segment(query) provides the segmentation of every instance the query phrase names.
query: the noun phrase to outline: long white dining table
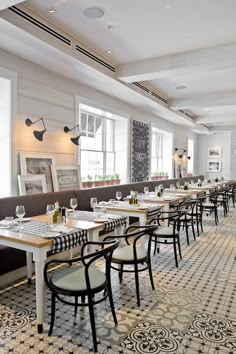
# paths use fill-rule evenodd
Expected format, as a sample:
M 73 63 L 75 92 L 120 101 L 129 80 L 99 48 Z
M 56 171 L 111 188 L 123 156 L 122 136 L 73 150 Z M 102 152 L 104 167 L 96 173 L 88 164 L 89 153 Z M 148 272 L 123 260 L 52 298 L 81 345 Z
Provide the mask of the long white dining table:
M 151 203 L 146 202 L 141 205 L 141 204 L 130 205 L 127 201 L 118 201 L 120 202 L 110 203 L 104 203 L 101 205 L 97 205 L 97 207 L 93 209 L 95 210 L 93 211 L 99 212 L 100 210 L 105 208 L 108 212 L 112 214 L 130 217 L 135 217 L 139 219 L 139 222 L 141 226 L 145 226 L 148 220 L 148 215 L 149 211 L 156 210 L 158 211 L 164 207 L 164 205 L 162 202 L 156 203 L 154 205 Z

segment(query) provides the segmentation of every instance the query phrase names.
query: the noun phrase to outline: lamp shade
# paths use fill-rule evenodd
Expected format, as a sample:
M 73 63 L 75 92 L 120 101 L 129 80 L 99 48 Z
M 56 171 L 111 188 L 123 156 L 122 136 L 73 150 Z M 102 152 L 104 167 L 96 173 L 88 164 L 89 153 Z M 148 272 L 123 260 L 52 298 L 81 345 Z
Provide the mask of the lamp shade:
M 71 140 L 73 144 L 78 145 L 79 145 L 79 143 L 80 135 L 76 137 L 69 139 Z
M 43 141 L 43 136 L 46 131 L 46 128 L 45 130 L 39 131 L 33 131 L 33 134 L 35 138 L 39 141 Z

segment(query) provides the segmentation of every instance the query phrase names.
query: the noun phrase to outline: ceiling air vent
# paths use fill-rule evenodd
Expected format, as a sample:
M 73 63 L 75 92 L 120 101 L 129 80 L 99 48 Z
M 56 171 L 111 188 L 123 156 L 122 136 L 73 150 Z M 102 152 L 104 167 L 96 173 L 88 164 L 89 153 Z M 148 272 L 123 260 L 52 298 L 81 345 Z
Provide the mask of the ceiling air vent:
M 192 119 L 194 118 L 188 113 L 183 110 L 179 110 L 179 112 Z
M 14 6 L 13 6 L 8 9 L 10 10 L 16 14 L 29 22 L 43 31 L 64 43 L 70 46 L 71 46 L 71 40 L 62 35 L 58 32 L 57 32 L 53 29 L 39 21 L 20 9 Z
M 151 91 L 151 95 L 162 101 L 167 104 L 169 102 L 167 100 L 160 96 L 156 93 L 153 91 Z
M 76 50 L 93 60 L 100 64 L 101 65 L 102 65 L 113 72 L 115 72 L 115 68 L 101 59 L 90 52 L 81 47 L 82 46 L 76 45 Z
M 145 91 L 149 93 L 150 91 L 148 88 L 141 84 L 137 82 L 133 82 L 134 85 Z

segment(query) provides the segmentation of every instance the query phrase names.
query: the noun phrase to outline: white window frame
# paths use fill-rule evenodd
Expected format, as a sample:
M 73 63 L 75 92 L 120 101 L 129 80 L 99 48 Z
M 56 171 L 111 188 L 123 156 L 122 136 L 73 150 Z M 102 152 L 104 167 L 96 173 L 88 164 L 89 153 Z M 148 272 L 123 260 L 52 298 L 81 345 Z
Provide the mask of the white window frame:
M 114 132 L 115 126 L 115 122 L 113 119 L 96 114 L 90 112 L 83 109 L 81 109 L 80 112 L 80 127 L 81 125 L 81 118 L 82 114 L 86 114 L 87 116 L 87 123 L 88 121 L 88 115 L 92 115 L 92 116 L 101 118 L 102 128 L 102 148 L 101 150 L 87 149 L 80 148 L 81 153 L 84 151 L 94 152 L 98 152 L 103 154 L 103 176 L 107 175 L 106 171 L 107 169 L 106 162 L 108 153 L 112 153 L 114 155 L 113 164 L 113 170 L 112 174 L 116 173 L 115 172 L 115 148 L 114 150 L 115 143 L 114 139 L 115 135 L 115 130 Z M 107 141 L 106 136 L 107 134 L 106 121 L 112 121 L 112 134 L 113 138 L 112 145 L 112 151 L 107 151 Z M 88 130 L 86 130 L 86 136 L 88 136 Z M 86 129 L 88 129 L 88 124 L 86 124 Z M 82 167 L 81 165 L 81 169 L 82 171 Z M 96 126 L 96 125 L 97 124 L 93 125 Z

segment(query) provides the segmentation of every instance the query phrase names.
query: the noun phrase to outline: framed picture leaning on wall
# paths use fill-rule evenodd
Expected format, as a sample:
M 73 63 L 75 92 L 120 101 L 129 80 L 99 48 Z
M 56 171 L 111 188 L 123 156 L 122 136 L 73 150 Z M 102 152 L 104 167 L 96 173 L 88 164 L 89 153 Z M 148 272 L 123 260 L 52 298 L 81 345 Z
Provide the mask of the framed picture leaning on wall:
M 53 191 L 53 187 L 51 171 L 51 165 L 55 165 L 55 160 L 53 155 L 47 154 L 25 153 L 21 153 L 19 154 L 20 160 L 20 165 L 21 175 L 45 175 L 46 181 L 47 190 L 48 192 L 52 192 Z
M 45 175 L 18 175 L 19 194 L 22 195 L 29 195 L 42 193 L 46 193 L 47 191 L 46 180 Z
M 81 184 L 80 167 L 75 165 L 76 166 L 64 166 L 52 165 L 51 168 L 54 191 L 63 191 L 75 189 L 79 189 L 81 188 Z
M 207 171 L 210 172 L 220 172 L 221 170 L 221 161 L 211 160 L 211 161 L 209 160 L 207 164 Z
M 213 158 L 220 158 L 222 153 L 222 148 L 220 147 L 212 147 L 214 148 L 209 148 L 208 151 L 208 157 Z

